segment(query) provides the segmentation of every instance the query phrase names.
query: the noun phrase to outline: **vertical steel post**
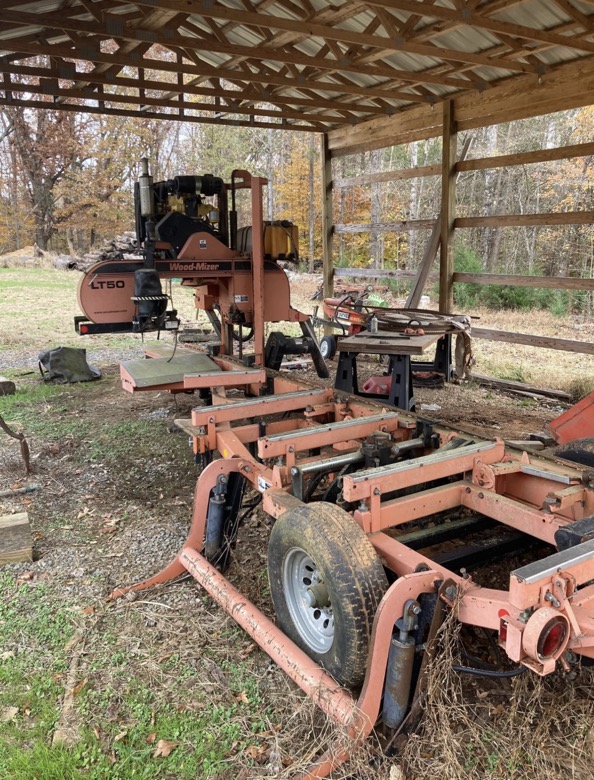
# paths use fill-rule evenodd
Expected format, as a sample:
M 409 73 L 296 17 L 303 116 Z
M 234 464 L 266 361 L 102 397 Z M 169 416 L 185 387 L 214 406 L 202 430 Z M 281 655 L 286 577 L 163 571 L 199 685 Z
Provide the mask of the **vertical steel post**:
M 252 293 L 254 317 L 254 349 L 256 365 L 264 366 L 264 351 L 265 333 L 264 310 L 264 247 L 263 226 L 262 189 L 267 180 L 259 177 L 252 177 L 251 182 L 252 204 L 252 279 L 253 289 Z

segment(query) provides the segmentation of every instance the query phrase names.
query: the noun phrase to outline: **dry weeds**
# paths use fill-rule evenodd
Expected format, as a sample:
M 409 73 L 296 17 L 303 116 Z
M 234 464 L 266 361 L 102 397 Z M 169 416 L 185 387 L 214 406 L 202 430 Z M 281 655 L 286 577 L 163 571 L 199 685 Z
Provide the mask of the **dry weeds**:
M 529 672 L 516 678 L 495 681 L 481 678 L 471 678 L 453 671 L 452 666 L 460 663 L 460 641 L 461 627 L 452 611 L 441 628 L 441 651 L 430 664 L 424 718 L 418 733 L 411 736 L 404 747 L 403 756 L 407 777 L 431 780 L 483 780 L 488 777 L 509 780 L 589 780 L 594 776 L 594 702 L 591 667 L 580 668 L 569 676 L 560 672 L 542 679 Z

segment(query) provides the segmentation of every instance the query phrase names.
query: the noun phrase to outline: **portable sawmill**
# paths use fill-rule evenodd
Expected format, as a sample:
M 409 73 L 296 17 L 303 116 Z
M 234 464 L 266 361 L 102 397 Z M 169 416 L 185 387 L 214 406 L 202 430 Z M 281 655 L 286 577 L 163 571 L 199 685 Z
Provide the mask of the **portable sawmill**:
M 525 672 L 546 675 L 594 660 L 594 472 L 576 464 L 522 450 L 424 420 L 397 409 L 265 369 L 248 369 L 234 358 L 206 355 L 211 364 L 203 372 L 185 377 L 188 388 L 209 389 L 212 403 L 194 408 L 190 419 L 175 421 L 191 438 L 196 459 L 203 468 L 196 484 L 191 529 L 179 553 L 166 568 L 138 585 L 116 589 L 112 597 L 164 583 L 188 572 L 353 741 L 320 756 L 300 780 L 326 777 L 375 726 L 387 745 L 418 723 L 428 672 L 444 617 L 451 612 L 460 623 L 486 632 L 495 651 L 491 662 L 454 667 L 458 672 L 504 678 Z M 274 521 L 268 544 L 267 562 L 272 606 L 261 610 L 233 585 L 233 571 L 225 577 L 242 520 L 256 505 L 251 491 L 261 494 L 261 506 Z M 497 560 L 508 579 L 494 588 L 490 568 Z
M 291 307 L 289 281 L 278 260 L 298 258 L 297 228 L 289 222 L 264 222 L 262 211 L 262 190 L 267 181 L 242 170 L 234 170 L 229 184 L 210 174 L 199 176 L 177 176 L 169 180 L 154 182 L 144 158 L 141 162 L 141 173 L 134 192 L 136 230 L 139 252 L 124 259 L 100 262 L 89 269 L 79 282 L 78 299 L 83 316 L 75 317 L 75 328 L 81 335 L 121 332 L 143 333 L 163 330 L 176 331 L 180 324 L 176 310 L 168 308 L 170 297 L 163 288 L 163 281 L 181 277 L 182 286 L 193 287 L 196 308 L 205 311 L 219 338 L 221 355 L 233 355 L 236 350 L 244 358 L 244 344 L 251 343 L 250 361 L 256 365 L 278 368 L 285 354 L 310 354 L 319 376 L 328 376 L 309 317 Z M 238 228 L 236 201 L 240 190 L 251 190 L 251 226 Z M 265 324 L 284 321 L 299 324 L 303 336 L 296 338 L 275 330 L 265 339 Z

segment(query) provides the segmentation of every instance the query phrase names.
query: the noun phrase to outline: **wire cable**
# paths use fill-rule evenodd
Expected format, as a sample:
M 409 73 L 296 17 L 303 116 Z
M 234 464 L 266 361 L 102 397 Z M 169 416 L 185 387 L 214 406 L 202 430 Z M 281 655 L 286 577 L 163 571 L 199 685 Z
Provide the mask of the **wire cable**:
M 487 669 L 480 669 L 473 667 L 452 665 L 452 670 L 461 673 L 477 676 L 491 678 L 509 678 L 521 675 L 527 671 L 527 667 L 522 666 L 509 670 L 499 671 Z

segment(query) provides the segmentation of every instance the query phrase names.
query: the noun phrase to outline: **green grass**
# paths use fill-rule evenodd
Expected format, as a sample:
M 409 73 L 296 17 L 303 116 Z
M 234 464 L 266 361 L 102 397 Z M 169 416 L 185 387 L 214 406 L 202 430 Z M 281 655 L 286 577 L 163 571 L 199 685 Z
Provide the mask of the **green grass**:
M 17 392 L 11 396 L 0 396 L 0 413 L 8 423 L 16 423 L 22 425 L 25 435 L 34 435 L 50 442 L 74 435 L 82 436 L 90 430 L 90 424 L 81 419 L 76 409 L 94 396 L 101 388 L 95 383 L 81 383 L 75 386 L 45 383 L 40 379 L 26 382 L 17 382 Z
M 249 673 L 244 663 L 220 662 L 230 686 L 226 699 L 208 693 L 195 684 L 196 668 L 175 653 L 162 664 L 162 674 L 154 679 L 144 671 L 146 652 L 134 655 L 128 648 L 129 634 L 140 636 L 146 631 L 141 615 L 133 615 L 131 624 L 124 610 L 107 610 L 98 626 L 90 625 L 85 636 L 84 665 L 77 674 L 82 687 L 75 697 L 76 716 L 81 738 L 74 747 L 52 746 L 52 737 L 60 716 L 60 706 L 69 664 L 66 646 L 82 616 L 62 595 L 43 582 L 18 584 L 9 574 L 0 575 L 0 715 L 9 708 L 18 708 L 15 715 L 0 725 L 0 777 L 15 780 L 141 780 L 145 778 L 187 780 L 212 777 L 225 771 L 231 759 L 249 745 L 258 744 L 258 735 L 267 729 L 266 711 L 258 686 L 258 679 Z M 154 755 L 160 739 L 178 743 L 168 757 Z M 151 636 L 145 650 L 157 637 Z M 159 651 L 158 643 L 149 649 Z
M 91 460 L 98 460 L 117 461 L 131 454 L 130 450 L 132 441 L 134 444 L 134 458 L 142 459 L 143 455 L 150 456 L 159 451 L 162 445 L 162 439 L 165 423 L 153 421 L 130 420 L 114 424 L 106 424 L 102 430 L 95 432 L 93 438 L 89 442 L 89 453 Z
M 67 665 L 65 645 L 74 632 L 74 613 L 64 597 L 58 603 L 45 583 L 18 585 L 10 575 L 2 574 L 0 580 L 0 714 L 11 708 L 18 708 L 16 715 L 0 726 L 0 777 L 21 780 L 37 777 L 41 780 L 56 780 L 69 777 L 66 765 L 70 758 L 56 750 L 56 760 L 47 756 L 51 751 L 47 739 L 54 727 L 59 714 L 58 706 Z
M 130 336 L 108 335 L 80 337 L 74 332 L 73 317 L 80 313 L 77 297 L 77 287 L 82 277 L 80 273 L 62 271 L 52 268 L 16 268 L 0 268 L 0 349 L 43 350 L 61 345 L 101 349 L 107 347 L 133 346 L 139 340 Z M 172 288 L 174 304 L 184 318 L 192 320 L 196 317 L 192 290 L 175 283 Z

